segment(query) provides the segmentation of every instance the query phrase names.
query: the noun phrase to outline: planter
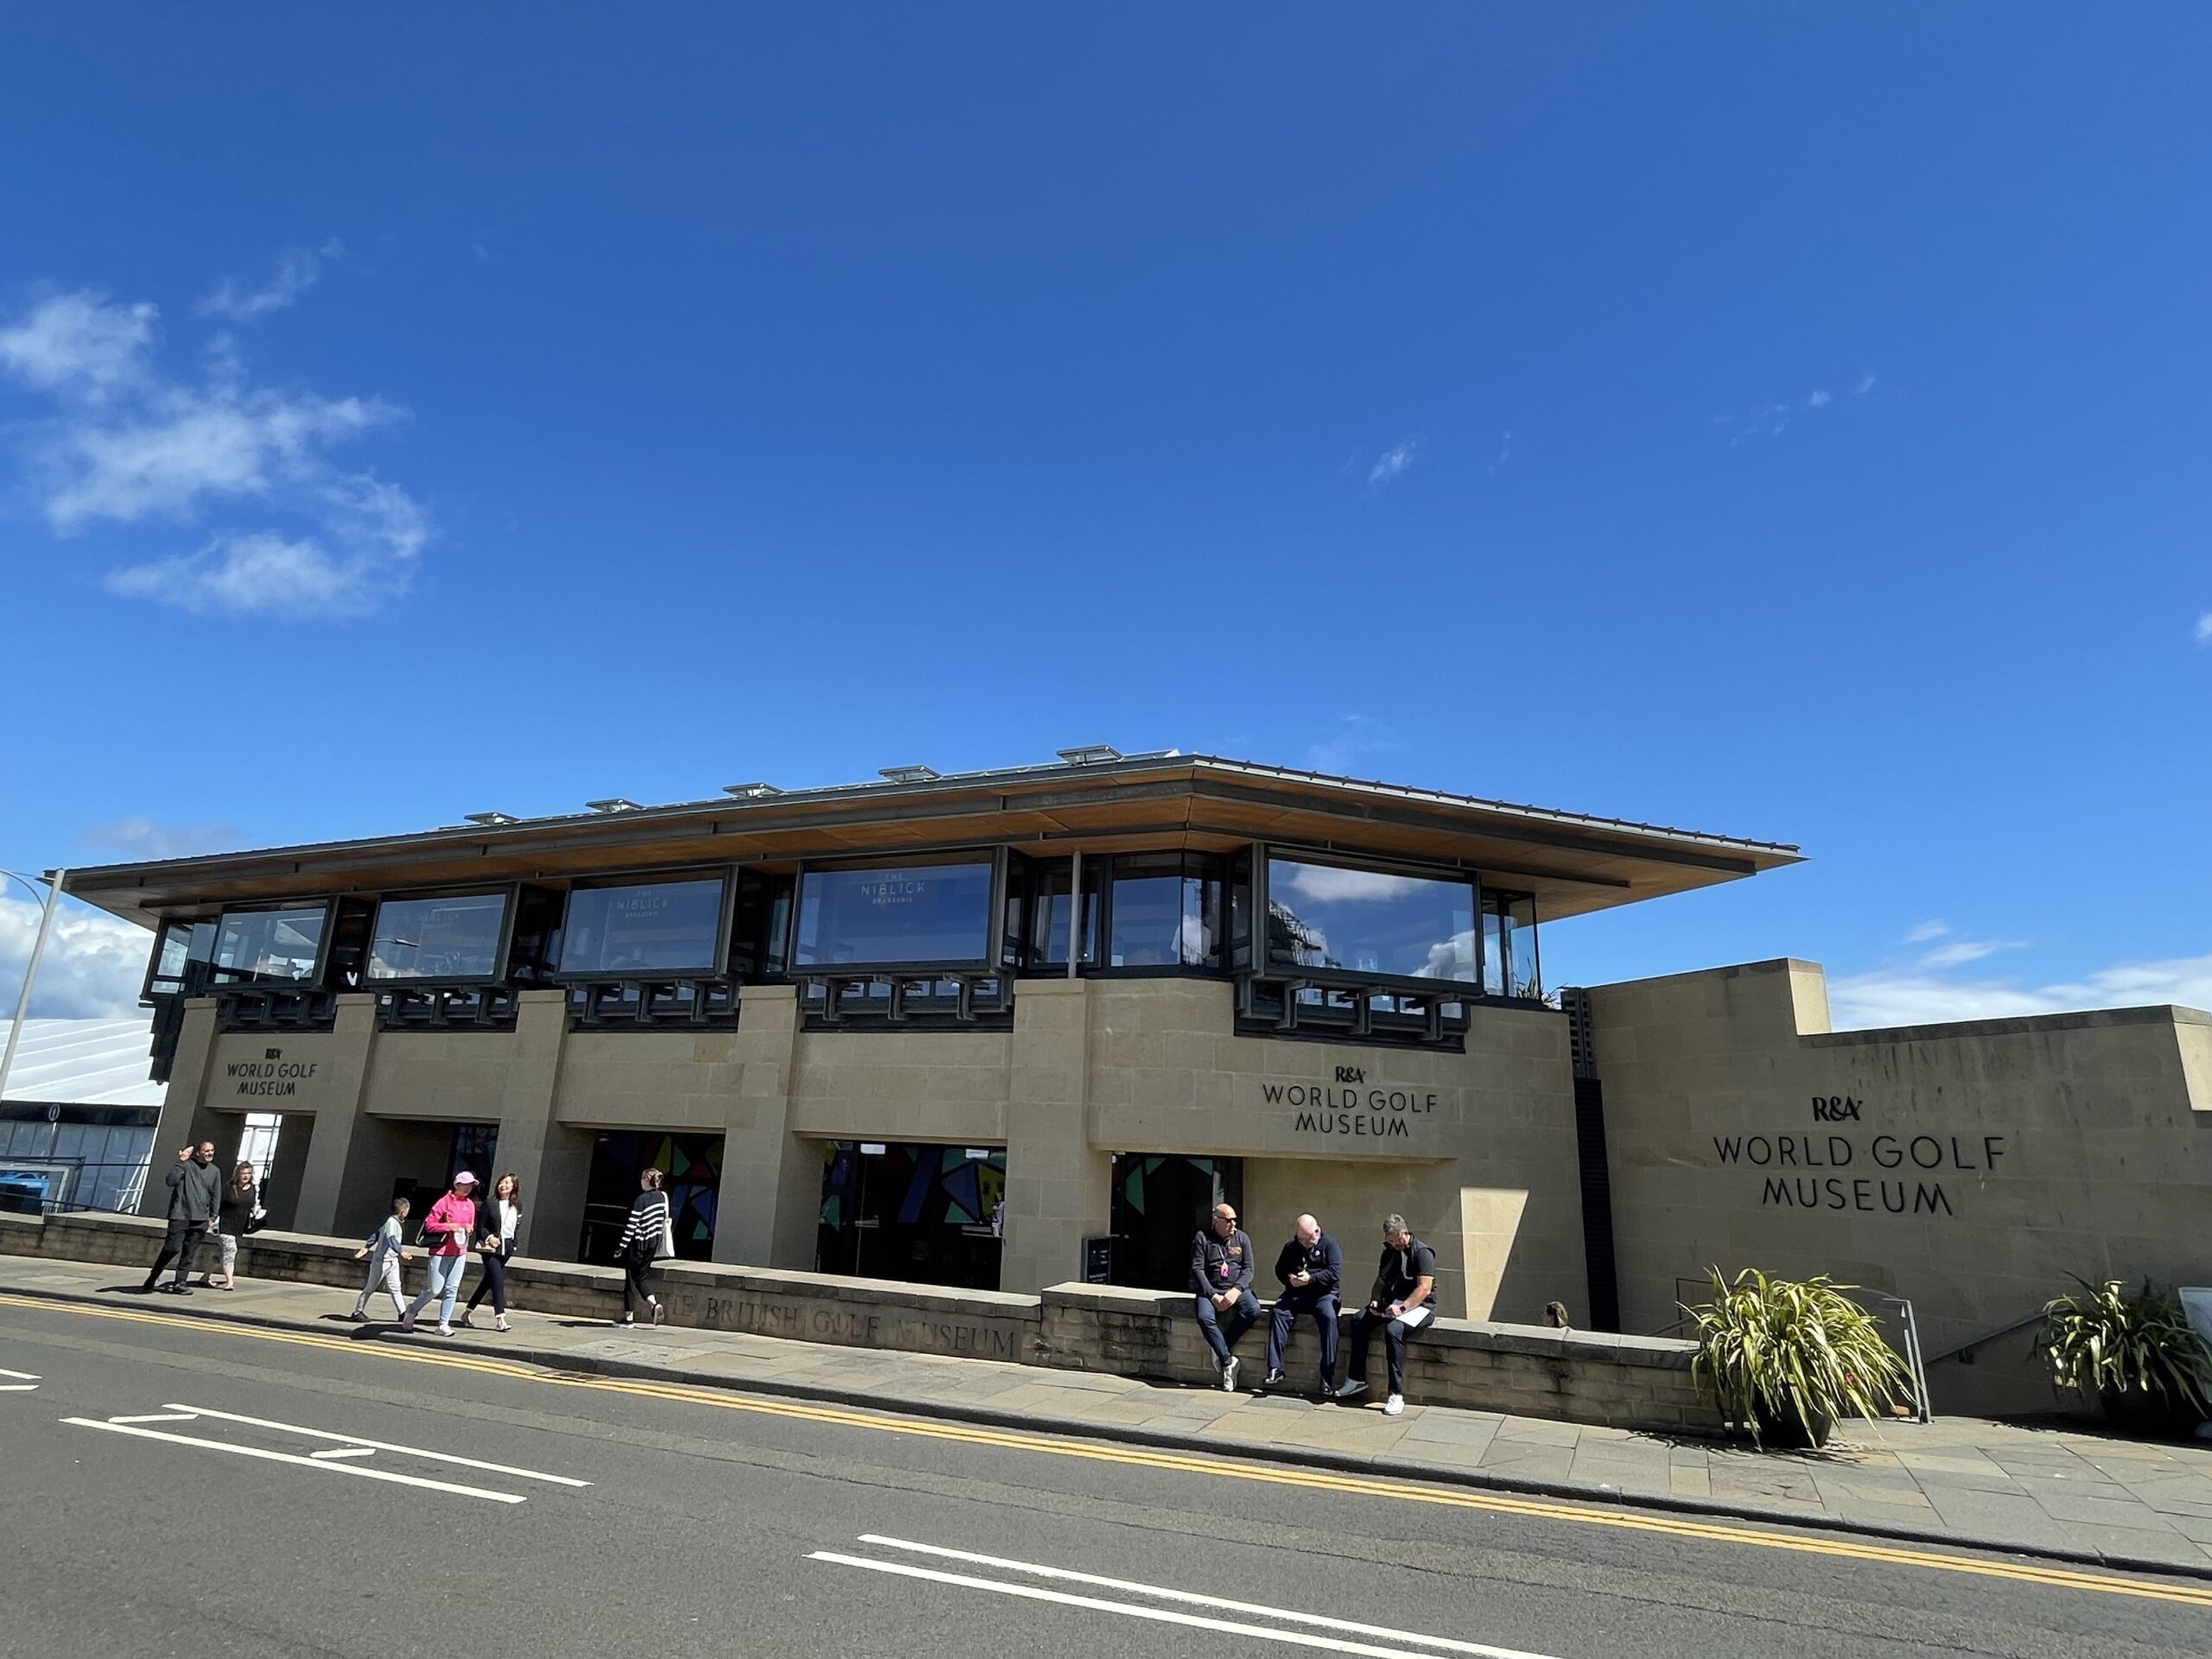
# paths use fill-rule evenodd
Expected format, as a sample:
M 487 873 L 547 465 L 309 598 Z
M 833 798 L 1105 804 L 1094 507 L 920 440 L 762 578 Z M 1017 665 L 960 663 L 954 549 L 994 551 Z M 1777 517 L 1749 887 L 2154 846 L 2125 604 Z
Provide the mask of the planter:
M 2101 1391 L 2098 1397 L 2106 1421 L 2117 1431 L 2130 1435 L 2165 1440 L 2191 1440 L 2202 1415 L 2189 1403 L 2140 1389 Z
M 1812 1414 L 1809 1434 L 1806 1424 L 1792 1413 L 1773 1414 L 1762 1402 L 1756 1409 L 1758 1444 L 1764 1448 L 1784 1450 L 1820 1450 L 1827 1445 L 1834 1427 L 1834 1417 L 1817 1414 Z

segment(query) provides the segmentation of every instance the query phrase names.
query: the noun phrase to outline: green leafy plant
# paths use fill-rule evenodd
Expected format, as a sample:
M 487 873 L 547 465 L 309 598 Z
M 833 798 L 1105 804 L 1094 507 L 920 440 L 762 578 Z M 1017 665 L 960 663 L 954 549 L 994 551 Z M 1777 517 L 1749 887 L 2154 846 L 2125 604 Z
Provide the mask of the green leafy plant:
M 2046 1304 L 2034 1351 L 2045 1362 L 2058 1389 L 2107 1402 L 2152 1403 L 2160 1409 L 2212 1417 L 2212 1350 L 2190 1325 L 2178 1298 L 2171 1290 L 2158 1288 L 2146 1278 L 2139 1292 L 2129 1294 L 2117 1279 L 2094 1285 L 2078 1279 L 2084 1294 L 2061 1297 Z
M 1700 1344 L 1692 1373 L 1729 1416 L 1762 1443 L 1770 1438 L 1821 1446 L 1835 1420 L 1849 1414 L 1872 1420 L 1885 1411 L 1907 1383 L 1907 1367 L 1880 1334 L 1878 1319 L 1824 1274 L 1801 1281 L 1777 1279 L 1748 1268 L 1728 1281 L 1717 1267 L 1711 1268 L 1712 1300 L 1698 1306 L 1682 1306 Z

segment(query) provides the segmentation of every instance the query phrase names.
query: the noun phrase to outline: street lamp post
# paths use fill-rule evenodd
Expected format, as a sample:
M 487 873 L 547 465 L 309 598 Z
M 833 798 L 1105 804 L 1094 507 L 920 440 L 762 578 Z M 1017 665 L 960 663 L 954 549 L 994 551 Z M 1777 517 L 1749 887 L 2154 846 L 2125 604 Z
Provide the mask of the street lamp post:
M 52 925 L 67 871 L 56 870 L 43 877 L 48 886 L 40 922 L 3 1049 L 0 1049 L 0 1101 L 5 1100 L 7 1082 L 29 1011 L 35 976 Z M 37 886 L 29 878 L 13 871 L 0 871 L 0 874 L 14 878 L 36 896 Z

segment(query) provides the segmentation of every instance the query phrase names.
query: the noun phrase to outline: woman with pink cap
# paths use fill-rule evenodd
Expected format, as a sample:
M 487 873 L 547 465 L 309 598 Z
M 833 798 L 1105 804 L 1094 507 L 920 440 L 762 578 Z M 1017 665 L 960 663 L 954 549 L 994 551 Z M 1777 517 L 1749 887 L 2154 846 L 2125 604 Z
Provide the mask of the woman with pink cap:
M 473 1194 L 477 1177 L 465 1169 L 454 1176 L 449 1192 L 434 1203 L 422 1227 L 423 1240 L 429 1249 L 427 1280 L 423 1288 L 404 1311 L 399 1329 L 412 1332 L 419 1312 L 433 1300 L 442 1299 L 437 1332 L 441 1335 L 452 1335 L 451 1319 L 467 1257 L 468 1242 L 476 1229 L 477 1211 Z

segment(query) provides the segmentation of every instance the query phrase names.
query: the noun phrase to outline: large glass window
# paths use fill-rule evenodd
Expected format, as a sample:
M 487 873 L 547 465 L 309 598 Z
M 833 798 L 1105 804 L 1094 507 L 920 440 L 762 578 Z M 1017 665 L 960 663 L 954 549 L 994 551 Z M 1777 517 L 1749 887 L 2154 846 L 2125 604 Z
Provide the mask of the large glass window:
M 802 876 L 795 968 L 833 968 L 849 965 L 989 962 L 993 868 L 989 862 L 807 870 Z
M 1098 941 L 1098 914 L 1104 860 L 1090 858 L 1084 861 L 1079 924 L 1071 890 L 1073 876 L 1071 861 L 1039 861 L 1031 866 L 1028 960 L 1033 968 L 1066 967 L 1071 922 L 1079 927 L 1079 963 L 1086 966 L 1096 961 Z
M 147 995 L 175 995 L 186 990 L 185 982 L 191 964 L 210 962 L 217 929 L 213 922 L 170 921 L 162 924 L 146 988 Z
M 213 961 L 217 980 L 226 983 L 284 982 L 309 980 L 314 975 L 327 916 L 327 906 L 225 913 L 218 923 Z
M 1321 969 L 1374 976 L 1476 982 L 1475 884 L 1470 880 L 1433 879 L 1271 857 L 1268 862 L 1267 947 L 1269 968 Z
M 501 977 L 498 954 L 507 902 L 505 893 L 388 900 L 378 907 L 367 969 L 370 979 L 435 978 L 488 980 Z
M 571 892 L 560 946 L 560 971 L 564 975 L 703 974 L 715 972 L 718 963 L 723 883 L 720 877 L 698 880 L 578 888 Z
M 1220 966 L 1223 939 L 1223 882 L 1219 860 L 1197 855 L 1171 854 L 1120 855 L 1114 860 L 1108 966 L 1116 967 L 1182 966 L 1212 968 Z

